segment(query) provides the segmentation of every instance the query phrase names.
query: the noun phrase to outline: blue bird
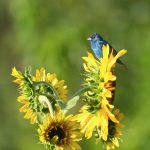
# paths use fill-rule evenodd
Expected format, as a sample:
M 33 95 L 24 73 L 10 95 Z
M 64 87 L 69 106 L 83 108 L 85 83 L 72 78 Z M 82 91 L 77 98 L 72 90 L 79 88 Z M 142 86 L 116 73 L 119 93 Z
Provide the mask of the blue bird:
M 115 56 L 117 53 L 117 51 L 106 41 L 97 33 L 95 33 L 91 35 L 87 40 L 89 40 L 91 45 L 91 47 L 96 57 L 99 59 L 101 58 L 103 54 L 102 53 L 102 47 L 103 45 L 107 45 L 108 44 L 110 48 L 110 52 L 109 52 L 110 54 L 113 49 L 113 55 Z M 117 63 L 118 63 L 122 65 L 126 68 L 125 64 L 120 60 L 118 58 Z

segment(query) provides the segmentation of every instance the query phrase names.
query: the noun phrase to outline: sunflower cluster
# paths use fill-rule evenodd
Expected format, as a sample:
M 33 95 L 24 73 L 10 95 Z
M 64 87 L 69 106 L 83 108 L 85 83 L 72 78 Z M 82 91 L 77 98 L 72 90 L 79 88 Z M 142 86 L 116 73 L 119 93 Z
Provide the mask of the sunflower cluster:
M 15 77 L 14 82 L 19 85 L 19 95 L 17 99 L 22 105 L 19 111 L 25 113 L 24 118 L 30 120 L 31 124 L 38 124 L 37 132 L 39 136 L 39 141 L 49 150 L 80 150 L 81 148 L 78 143 L 82 139 L 83 133 L 87 139 L 88 139 L 95 135 L 97 142 L 101 141 L 105 146 L 107 150 L 111 150 L 119 146 L 119 140 L 121 135 L 121 131 L 122 125 L 120 122 L 123 116 L 118 109 L 115 108 L 113 104 L 116 85 L 115 65 L 119 58 L 127 52 L 124 49 L 120 51 L 114 56 L 113 49 L 110 49 L 109 45 L 107 45 L 102 48 L 103 57 L 99 59 L 95 58 L 90 52 L 87 57 L 83 57 L 84 62 L 83 64 L 85 72 L 84 77 L 83 89 L 79 90 L 71 99 L 68 99 L 67 93 L 68 93 L 67 87 L 64 80 L 58 80 L 56 74 L 46 73 L 44 68 L 37 69 L 35 75 L 31 75 L 31 67 L 27 68 L 24 72 L 19 71 L 14 67 L 12 70 L 12 76 Z M 79 113 L 75 115 L 69 114 L 67 116 L 68 110 L 76 106 L 79 100 L 83 100 L 85 103 L 81 108 Z
M 31 75 L 31 68 L 25 69 L 25 73 L 19 72 L 16 68 L 12 68 L 12 75 L 16 78 L 14 82 L 19 85 L 20 96 L 18 97 L 18 101 L 24 105 L 20 108 L 20 112 L 26 113 L 25 114 L 24 118 L 30 120 L 31 124 L 38 124 L 38 128 L 37 130 L 39 135 L 39 139 L 41 143 L 45 145 L 48 150 L 79 150 L 81 149 L 77 142 L 81 140 L 82 139 L 82 135 L 79 131 L 79 124 L 74 118 L 75 116 L 70 115 L 66 116 L 64 112 L 61 108 L 62 106 L 64 107 L 66 103 L 68 105 L 66 101 L 67 99 L 67 87 L 64 83 L 64 80 L 58 80 L 56 76 L 56 74 L 52 74 L 48 73 L 46 75 L 44 68 L 38 69 L 37 68 L 36 73 L 35 75 Z
M 85 137 L 88 139 L 92 137 L 93 133 L 96 137 L 98 141 L 102 141 L 106 146 L 107 150 L 114 149 L 114 148 L 119 146 L 118 138 L 119 140 L 121 133 L 119 129 L 123 126 L 120 123 L 121 118 L 122 114 L 117 109 L 115 110 L 113 103 L 116 84 L 116 77 L 114 73 L 116 61 L 117 61 L 119 57 L 120 57 L 126 53 L 126 50 L 122 50 L 118 52 L 114 57 L 113 52 L 113 48 L 111 51 L 109 45 L 107 45 L 102 47 L 103 53 L 102 51 L 103 55 L 98 61 L 91 53 L 88 53 L 88 56 L 83 58 L 85 62 L 83 64 L 85 72 L 85 80 L 83 85 L 84 87 L 88 87 L 89 90 L 85 91 L 82 97 L 86 104 L 81 108 L 80 113 L 81 114 L 78 114 L 76 119 L 80 122 L 82 132 L 85 133 Z

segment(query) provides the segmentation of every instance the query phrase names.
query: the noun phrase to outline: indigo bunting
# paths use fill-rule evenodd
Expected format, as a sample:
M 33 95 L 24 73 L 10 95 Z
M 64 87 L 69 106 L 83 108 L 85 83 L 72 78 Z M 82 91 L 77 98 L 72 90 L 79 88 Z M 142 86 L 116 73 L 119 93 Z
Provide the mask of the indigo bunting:
M 110 52 L 109 52 L 110 54 L 113 49 L 113 55 L 115 56 L 117 53 L 117 51 L 106 41 L 97 33 L 95 33 L 91 35 L 87 40 L 89 40 L 91 45 L 91 47 L 95 55 L 98 59 L 102 57 L 102 46 L 108 44 L 110 48 Z M 122 65 L 127 69 L 125 65 L 122 61 L 118 59 L 117 62 L 118 63 Z

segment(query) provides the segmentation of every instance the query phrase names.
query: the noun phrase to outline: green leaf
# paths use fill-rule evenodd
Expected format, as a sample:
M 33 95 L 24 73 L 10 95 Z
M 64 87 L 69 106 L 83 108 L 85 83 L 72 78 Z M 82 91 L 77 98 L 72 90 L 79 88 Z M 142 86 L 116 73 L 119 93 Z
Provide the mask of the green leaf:
M 74 97 L 68 101 L 66 105 L 65 110 L 66 111 L 76 106 L 77 103 L 80 98 L 80 96 L 76 96 Z

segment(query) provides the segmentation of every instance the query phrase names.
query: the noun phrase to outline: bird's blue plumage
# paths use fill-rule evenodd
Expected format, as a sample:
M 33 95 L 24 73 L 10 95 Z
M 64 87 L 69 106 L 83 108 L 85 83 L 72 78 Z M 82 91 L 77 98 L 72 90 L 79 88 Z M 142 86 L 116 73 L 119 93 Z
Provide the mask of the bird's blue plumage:
M 93 34 L 91 34 L 93 35 L 88 38 L 90 42 L 91 46 L 92 49 L 95 55 L 98 59 L 102 57 L 102 46 L 107 44 L 107 43 L 99 34 L 95 33 Z

